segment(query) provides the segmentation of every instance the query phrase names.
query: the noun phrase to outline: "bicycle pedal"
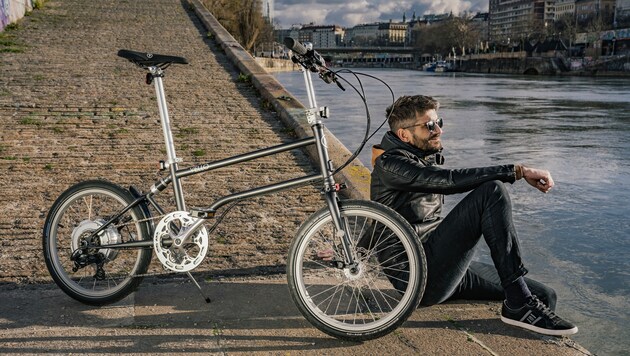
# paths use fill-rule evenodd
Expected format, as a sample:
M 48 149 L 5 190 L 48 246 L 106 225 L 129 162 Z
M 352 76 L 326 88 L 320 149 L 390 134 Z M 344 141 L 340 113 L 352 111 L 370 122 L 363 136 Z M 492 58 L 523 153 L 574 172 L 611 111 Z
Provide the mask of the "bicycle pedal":
M 201 219 L 209 219 L 214 217 L 216 212 L 214 210 L 196 209 L 191 209 L 189 214 L 193 217 Z

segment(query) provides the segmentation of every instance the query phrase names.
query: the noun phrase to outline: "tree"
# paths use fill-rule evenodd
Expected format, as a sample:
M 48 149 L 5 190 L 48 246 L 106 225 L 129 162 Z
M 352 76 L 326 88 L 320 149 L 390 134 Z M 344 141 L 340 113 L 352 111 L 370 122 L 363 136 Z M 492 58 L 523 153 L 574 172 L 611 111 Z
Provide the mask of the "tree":
M 480 33 L 473 25 L 471 19 L 465 16 L 460 17 L 453 17 L 448 19 L 445 23 L 446 36 L 448 44 L 460 50 L 463 55 L 466 49 L 471 49 L 480 41 L 481 37 Z
M 554 24 L 557 31 L 562 34 L 560 38 L 568 39 L 569 47 L 569 57 L 571 57 L 571 48 L 576 39 L 577 29 L 577 22 L 574 14 L 567 13 L 561 16 L 558 19 Z
M 260 0 L 204 0 L 204 3 L 208 9 L 215 17 L 235 38 L 246 50 L 251 51 L 257 45 L 273 41 L 273 25 L 263 17 L 262 8 Z
M 413 46 L 420 49 L 423 52 L 445 56 L 452 52 L 453 47 L 459 53 L 463 54 L 464 50 L 469 50 L 475 47 L 481 40 L 481 35 L 479 31 L 468 17 L 457 17 L 453 16 L 446 19 L 446 20 L 428 25 L 423 25 L 413 28 Z
M 450 51 L 450 47 L 445 43 L 443 35 L 444 35 L 444 23 L 435 23 L 430 25 L 423 25 L 413 29 L 414 33 L 413 37 L 414 41 L 413 46 L 425 53 L 442 55 Z

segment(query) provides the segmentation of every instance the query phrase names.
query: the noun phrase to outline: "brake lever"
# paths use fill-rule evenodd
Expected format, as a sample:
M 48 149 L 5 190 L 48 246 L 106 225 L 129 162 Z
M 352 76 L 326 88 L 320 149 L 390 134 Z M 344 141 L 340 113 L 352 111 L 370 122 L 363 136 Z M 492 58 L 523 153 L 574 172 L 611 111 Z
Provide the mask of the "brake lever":
M 320 77 L 325 83 L 329 84 L 333 82 L 335 82 L 340 89 L 344 91 L 345 91 L 345 89 L 338 80 L 334 72 L 331 71 L 326 69 L 321 69 L 320 73 Z
M 335 77 L 334 81 L 337 85 L 342 91 L 345 91 L 345 89 L 337 79 Z

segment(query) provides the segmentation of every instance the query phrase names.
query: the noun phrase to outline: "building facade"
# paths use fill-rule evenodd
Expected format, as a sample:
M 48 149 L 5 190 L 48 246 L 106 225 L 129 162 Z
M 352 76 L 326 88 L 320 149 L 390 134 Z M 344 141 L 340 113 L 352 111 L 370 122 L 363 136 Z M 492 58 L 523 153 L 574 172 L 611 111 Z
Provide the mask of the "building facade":
M 489 38 L 490 42 L 499 43 L 505 43 L 520 38 L 528 37 L 533 30 L 544 23 L 545 13 L 545 1 L 537 0 L 489 0 Z
M 407 33 L 408 23 L 395 23 L 391 21 L 387 23 L 381 23 L 378 28 L 378 44 L 385 46 L 404 46 L 407 42 Z
M 489 37 L 489 28 L 488 24 L 489 18 L 489 13 L 477 13 L 471 20 L 471 26 L 478 32 L 481 41 L 488 41 Z
M 371 24 L 361 24 L 345 30 L 345 37 L 344 41 L 347 46 L 357 47 L 368 46 L 372 46 L 376 44 L 379 34 L 379 23 L 375 23 Z
M 557 0 L 555 4 L 555 10 L 554 19 L 557 20 L 561 18 L 566 16 L 570 16 L 575 17 L 575 0 Z
M 0 0 L 0 32 L 8 25 L 15 22 L 25 16 L 26 13 L 33 10 L 33 0 Z
M 630 0 L 617 0 L 615 8 L 614 21 L 613 20 L 614 27 L 630 27 Z
M 603 26 L 605 27 L 609 25 L 612 26 L 613 20 L 615 13 L 616 0 L 576 0 L 575 6 L 576 10 L 576 17 L 578 24 L 586 25 L 594 21 L 600 21 Z
M 340 46 L 344 39 L 344 31 L 339 25 L 327 25 L 323 26 L 311 25 L 305 25 L 299 30 L 298 39 L 301 43 L 308 42 L 313 44 L 314 48 L 334 48 Z

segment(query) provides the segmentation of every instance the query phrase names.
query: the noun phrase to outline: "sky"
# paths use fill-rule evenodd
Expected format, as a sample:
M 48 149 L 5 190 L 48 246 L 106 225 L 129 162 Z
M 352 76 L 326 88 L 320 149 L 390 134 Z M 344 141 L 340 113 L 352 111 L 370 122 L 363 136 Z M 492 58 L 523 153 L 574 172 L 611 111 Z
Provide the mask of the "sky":
M 457 15 L 465 11 L 475 13 L 479 11 L 488 11 L 488 0 L 438 0 L 434 1 L 428 0 L 275 0 L 274 13 L 275 21 L 283 28 L 288 28 L 294 24 L 306 24 L 313 22 L 318 25 L 327 25 L 336 24 L 345 27 L 351 27 L 358 24 L 387 21 L 402 21 L 403 13 L 406 13 L 407 20 L 411 19 L 413 12 L 418 16 L 425 14 L 436 14 L 452 12 Z

